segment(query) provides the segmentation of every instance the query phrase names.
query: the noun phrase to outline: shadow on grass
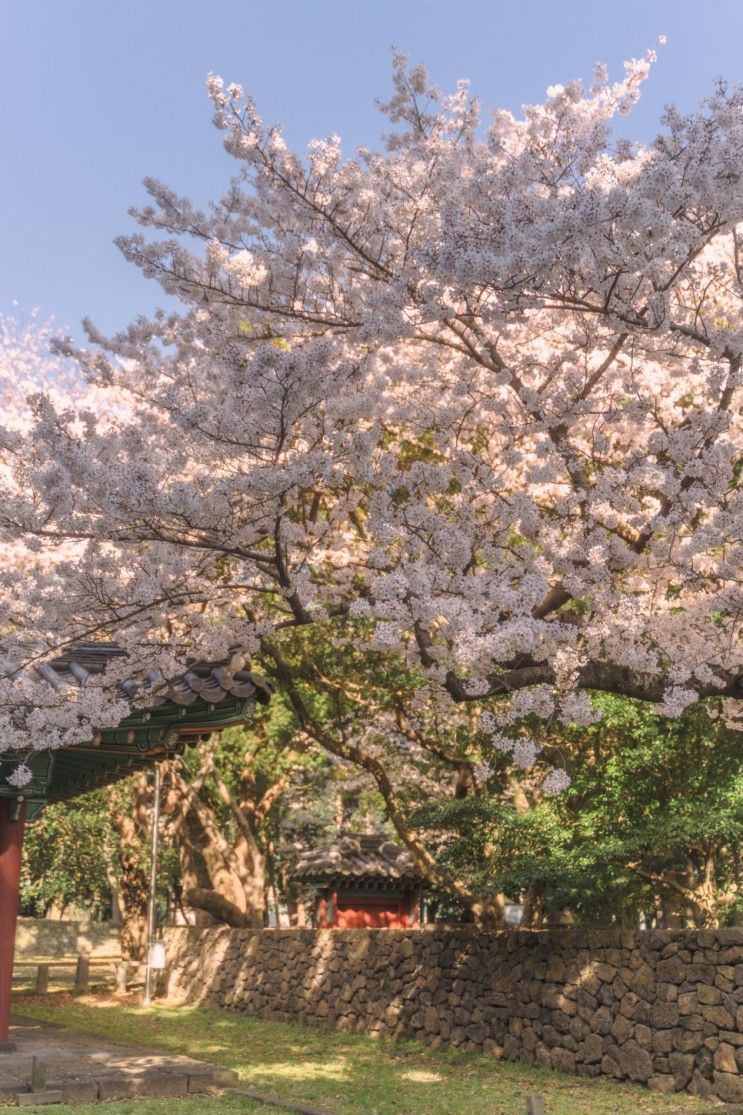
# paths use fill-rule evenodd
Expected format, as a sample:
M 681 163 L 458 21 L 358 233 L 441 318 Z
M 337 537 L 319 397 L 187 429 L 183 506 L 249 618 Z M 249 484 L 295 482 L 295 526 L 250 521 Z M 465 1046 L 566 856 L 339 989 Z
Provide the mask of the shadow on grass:
M 549 1115 L 646 1115 L 700 1112 L 700 1102 L 688 1096 L 665 1096 L 600 1079 L 590 1080 L 518 1062 L 498 1062 L 481 1055 L 431 1049 L 411 1041 L 396 1042 L 359 1035 L 339 1034 L 293 1023 L 264 1021 L 250 1016 L 189 1007 L 157 1006 L 144 1009 L 133 1001 L 55 993 L 42 999 L 27 993 L 16 998 L 17 1013 L 87 1031 L 114 1041 L 129 1042 L 194 1056 L 237 1070 L 242 1080 L 279 1097 L 318 1104 L 342 1115 L 515 1115 L 524 1115 L 526 1093 L 542 1093 Z

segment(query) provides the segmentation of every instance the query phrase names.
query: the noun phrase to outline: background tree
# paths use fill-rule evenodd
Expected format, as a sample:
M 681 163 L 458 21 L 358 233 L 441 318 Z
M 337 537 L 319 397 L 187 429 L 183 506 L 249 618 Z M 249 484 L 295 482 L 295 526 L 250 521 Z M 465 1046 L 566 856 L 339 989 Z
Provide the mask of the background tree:
M 283 798 L 291 791 L 295 772 L 302 758 L 288 748 L 280 725 L 280 705 L 252 731 L 233 730 L 183 759 L 171 761 L 166 777 L 167 791 L 166 808 L 170 816 L 170 834 L 180 856 L 182 903 L 214 919 L 235 926 L 264 926 L 270 903 L 275 919 L 284 894 L 277 851 L 280 835 L 279 812 Z
M 637 928 L 642 916 L 647 924 L 723 925 L 740 914 L 742 893 L 743 774 L 740 733 L 727 728 L 718 713 L 711 718 L 706 707 L 688 711 L 677 720 L 665 720 L 639 702 L 596 696 L 604 715 L 596 726 L 551 731 L 531 725 L 529 731 L 542 732 L 546 747 L 558 749 L 572 777 L 572 786 L 561 795 L 547 799 L 529 774 L 524 777 L 520 794 L 510 800 L 503 795 L 505 759 L 480 769 L 482 780 L 475 795 L 456 802 L 429 802 L 415 817 L 432 844 L 438 841 L 441 869 L 460 872 L 475 888 L 526 896 L 526 924 L 538 924 L 542 916 L 554 917 L 567 908 L 581 924 L 610 924 L 619 919 L 627 928 Z
M 96 920 L 112 919 L 120 926 L 122 954 L 129 960 L 142 961 L 146 952 L 150 857 L 150 843 L 153 791 L 151 776 L 141 773 L 107 788 L 83 794 L 69 801 L 45 806 L 38 818 L 29 825 L 24 845 L 22 908 L 35 916 L 73 916 L 82 912 Z M 171 901 L 173 886 L 173 857 L 166 843 L 159 860 L 159 891 L 166 907 Z
M 109 918 L 112 912 L 115 884 L 110 867 L 115 858 L 115 835 L 113 831 L 107 797 L 104 791 L 97 791 L 74 801 L 47 806 L 36 821 L 28 827 L 24 843 L 21 907 L 25 914 L 43 918 L 53 912 L 61 918 L 71 910 L 83 910 L 95 919 Z

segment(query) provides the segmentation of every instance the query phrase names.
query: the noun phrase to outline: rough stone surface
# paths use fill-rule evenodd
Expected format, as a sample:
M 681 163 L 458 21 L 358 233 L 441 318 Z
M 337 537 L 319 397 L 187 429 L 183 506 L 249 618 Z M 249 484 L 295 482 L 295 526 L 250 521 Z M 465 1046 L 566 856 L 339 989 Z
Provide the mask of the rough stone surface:
M 73 921 L 59 921 L 18 917 L 15 950 L 16 961 L 44 956 L 55 957 L 85 955 L 108 958 L 120 956 L 120 931 L 107 922 L 98 923 L 81 920 Z
M 15 1018 L 11 1024 L 11 1034 L 18 1048 L 17 1052 L 0 1056 L 0 1107 L 17 1103 L 40 1103 L 42 1093 L 28 1092 L 33 1057 L 42 1058 L 47 1068 L 46 1090 L 58 1096 L 57 1102 L 74 1105 L 106 1099 L 146 1096 L 177 1097 L 192 1092 L 208 1092 L 237 1081 L 237 1075 L 233 1072 L 195 1059 L 138 1046 L 122 1044 L 42 1022 Z M 32 1100 L 17 1101 L 17 1095 L 31 1095 Z
M 168 963 L 162 985 L 169 998 L 250 1013 L 263 1018 L 308 1023 L 343 1031 L 417 1040 L 497 1057 L 525 1060 L 567 1072 L 639 1082 L 658 1092 L 688 1091 L 697 1096 L 740 1102 L 743 1098 L 743 929 L 651 931 L 641 933 L 560 929 L 536 932 L 486 932 L 469 926 L 397 930 L 297 930 L 177 929 L 166 931 Z

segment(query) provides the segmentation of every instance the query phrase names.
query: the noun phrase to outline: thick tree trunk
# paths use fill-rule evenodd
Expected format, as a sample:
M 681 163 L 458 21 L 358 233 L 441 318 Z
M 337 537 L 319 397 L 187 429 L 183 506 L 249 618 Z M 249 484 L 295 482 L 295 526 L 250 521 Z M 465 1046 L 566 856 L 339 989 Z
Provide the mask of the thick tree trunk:
M 211 926 L 220 920 L 215 915 L 202 906 L 189 900 L 188 896 L 195 893 L 212 891 L 211 879 L 203 858 L 200 845 L 204 842 L 203 832 L 193 811 L 183 807 L 182 798 L 177 798 L 175 802 L 169 798 L 169 810 L 171 814 L 171 823 L 179 858 L 182 894 L 182 902 L 189 907 L 189 922 L 197 926 Z
M 738 889 L 734 885 L 722 892 L 716 884 L 714 858 L 711 853 L 701 870 L 690 861 L 684 874 L 677 871 L 651 873 L 638 864 L 629 864 L 630 868 L 640 877 L 656 885 L 661 893 L 655 892 L 656 922 L 662 928 L 675 928 L 691 925 L 698 928 L 718 928 L 725 915 L 738 898 Z
M 290 893 L 287 897 L 287 908 L 290 926 L 295 927 L 306 927 L 308 924 L 308 917 L 306 905 L 304 901 L 300 899 L 295 899 Z
M 543 888 L 541 883 L 533 882 L 527 888 L 524 895 L 522 919 L 520 925 L 522 929 L 537 929 L 541 927 L 543 921 L 542 894 Z
M 241 814 L 239 830 L 233 841 L 226 838 L 220 820 L 200 793 L 202 779 L 198 776 L 191 787 L 178 772 L 174 770 L 167 806 L 177 843 L 183 872 L 184 902 L 195 910 L 197 923 L 216 921 L 234 925 L 238 925 L 237 914 L 241 926 L 262 927 L 264 923 L 265 901 L 265 861 L 249 828 L 249 819 Z M 230 797 L 230 805 L 234 811 L 239 809 Z
M 119 837 L 118 859 L 119 863 L 119 889 L 118 896 L 121 919 L 121 947 L 123 959 L 139 962 L 145 960 L 147 940 L 147 918 L 149 887 L 146 857 L 142 854 L 147 845 L 151 796 L 151 791 L 145 773 L 134 777 L 130 801 L 123 807 L 119 806 L 113 812 L 113 822 Z
M 490 897 L 473 900 L 469 905 L 475 924 L 484 928 L 501 928 L 505 921 L 505 896 L 501 894 Z
M 218 922 L 236 928 L 256 928 L 254 920 L 223 895 L 216 891 L 197 888 L 192 888 L 184 893 L 184 901 L 189 906 L 207 913 Z
M 685 926 L 684 903 L 681 896 L 668 891 L 662 898 L 661 914 L 659 920 L 661 929 L 672 929 L 681 928 Z

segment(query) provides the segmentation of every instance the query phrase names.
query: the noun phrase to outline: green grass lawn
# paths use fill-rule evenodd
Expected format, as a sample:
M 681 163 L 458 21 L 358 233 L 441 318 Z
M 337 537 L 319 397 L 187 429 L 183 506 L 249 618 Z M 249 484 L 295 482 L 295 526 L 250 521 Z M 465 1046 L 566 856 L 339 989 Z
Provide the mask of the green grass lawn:
M 146 1009 L 102 996 L 73 997 L 63 992 L 41 998 L 22 992 L 14 999 L 17 1013 L 95 1033 L 113 1040 L 134 1042 L 204 1059 L 237 1070 L 243 1082 L 276 1096 L 325 1106 L 338 1115 L 524 1115 L 526 1094 L 537 1091 L 545 1098 L 547 1115 L 645 1115 L 710 1111 L 716 1105 L 683 1095 L 660 1096 L 638 1087 L 576 1077 L 521 1063 L 497 1062 L 480 1055 L 431 1050 L 412 1042 L 393 1043 L 361 1036 L 329 1033 L 301 1025 L 263 1021 L 243 1015 L 190 1008 L 159 1006 Z M 212 1115 L 232 1111 L 278 1111 L 239 1097 L 227 1097 L 178 1101 L 178 1115 Z M 105 1115 L 150 1115 L 173 1110 L 173 1100 L 106 1103 Z M 88 1115 L 103 1111 L 100 1106 L 55 1107 L 54 1111 Z

